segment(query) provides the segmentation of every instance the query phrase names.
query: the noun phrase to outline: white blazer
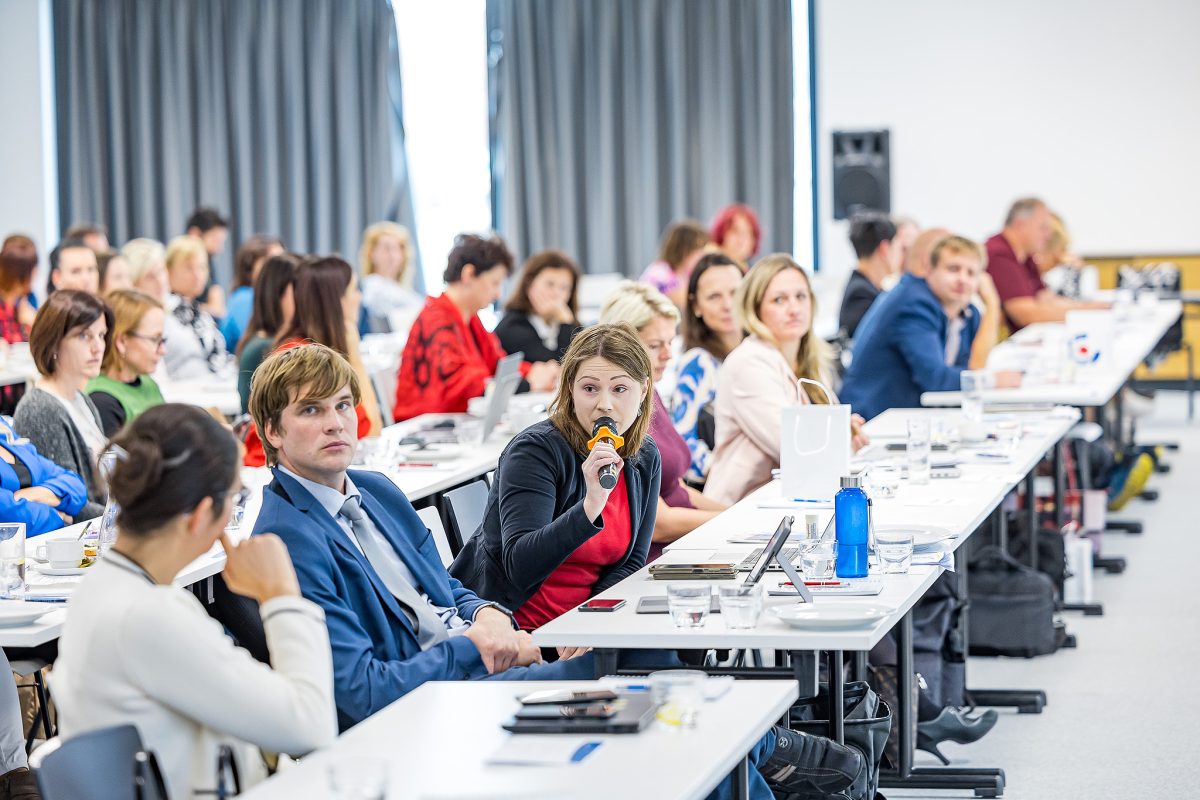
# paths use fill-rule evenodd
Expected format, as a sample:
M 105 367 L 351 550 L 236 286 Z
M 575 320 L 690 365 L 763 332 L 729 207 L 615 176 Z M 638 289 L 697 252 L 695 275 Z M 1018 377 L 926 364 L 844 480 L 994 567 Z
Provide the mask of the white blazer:
M 72 596 L 51 681 L 59 713 L 60 733 L 66 738 L 95 729 L 131 723 L 137 726 L 144 745 L 156 754 L 171 798 L 192 798 L 196 790 L 215 788 L 218 749 L 222 744 L 232 745 L 244 788 L 265 778 L 265 769 L 256 748 L 298 756 L 334 741 L 337 734 L 330 647 L 322 609 L 299 597 L 274 598 L 260 608 L 273 666 L 264 665 L 233 643 L 192 594 L 180 587 L 155 585 L 139 566 L 113 551 L 93 567 Z

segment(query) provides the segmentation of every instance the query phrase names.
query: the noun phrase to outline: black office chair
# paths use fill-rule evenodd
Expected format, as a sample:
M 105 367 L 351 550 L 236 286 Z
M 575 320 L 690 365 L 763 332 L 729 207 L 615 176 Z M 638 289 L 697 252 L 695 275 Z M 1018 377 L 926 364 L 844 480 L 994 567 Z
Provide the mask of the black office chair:
M 448 531 L 456 554 L 479 529 L 483 521 L 489 492 L 488 485 L 484 480 L 477 480 L 446 492 L 444 496 L 448 521 Z
M 168 800 L 165 784 L 154 755 L 145 750 L 135 725 L 122 725 L 81 734 L 65 741 L 60 737 L 55 737 L 36 749 L 30 757 L 29 764 L 44 800 Z
M 201 598 L 209 615 L 223 625 L 239 646 L 244 648 L 255 658 L 263 663 L 270 663 L 268 647 L 258 604 L 254 599 L 231 592 L 220 573 L 211 578 L 210 602 L 209 598 Z

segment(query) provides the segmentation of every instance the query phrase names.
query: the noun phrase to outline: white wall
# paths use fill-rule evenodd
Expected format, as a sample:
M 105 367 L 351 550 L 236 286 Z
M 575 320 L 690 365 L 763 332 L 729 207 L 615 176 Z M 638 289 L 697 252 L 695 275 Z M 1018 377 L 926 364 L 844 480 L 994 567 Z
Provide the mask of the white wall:
M 854 265 L 844 223 L 832 221 L 829 139 L 834 128 L 891 128 L 893 213 L 915 216 L 923 226 L 942 225 L 978 239 L 998 231 L 1009 202 L 1022 195 L 1038 194 L 1065 217 L 1078 251 L 1094 256 L 1200 251 L 1200 4 L 1194 0 L 1143 0 L 1137 3 L 1082 0 L 1006 0 L 1000 3 L 957 0 L 820 0 L 818 7 L 818 45 L 821 249 L 821 268 L 840 273 Z
M 0 107 L 3 111 L 3 121 L 0 125 L 0 238 L 18 232 L 31 236 L 37 245 L 41 270 L 45 270 L 48 251 L 56 243 L 58 226 L 56 180 L 53 131 L 53 106 L 46 91 L 51 88 L 49 0 L 0 0 L 0 92 Z M 35 278 L 35 287 L 44 283 Z

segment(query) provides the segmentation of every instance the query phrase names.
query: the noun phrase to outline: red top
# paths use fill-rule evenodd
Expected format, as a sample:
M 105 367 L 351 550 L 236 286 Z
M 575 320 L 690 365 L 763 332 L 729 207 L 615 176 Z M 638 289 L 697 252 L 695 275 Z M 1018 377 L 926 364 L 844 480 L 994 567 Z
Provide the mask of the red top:
M 496 337 L 485 329 L 477 314 L 465 321 L 457 306 L 444 294 L 429 299 L 410 330 L 400 365 L 393 417 L 398 422 L 427 413 L 459 413 L 467 411 L 468 400 L 484 393 L 486 382 L 494 375 L 497 364 L 506 354 Z M 527 374 L 529 364 L 522 364 L 521 375 Z
M 1014 249 L 1001 233 L 987 239 L 986 248 L 988 262 L 987 269 L 993 280 L 1002 304 L 1011 299 L 1036 296 L 1045 286 L 1035 261 L 1032 256 L 1027 257 L 1024 262 L 1018 261 Z M 1005 313 L 1007 323 L 1011 331 L 1017 331 L 1020 327 Z
M 592 591 L 603 569 L 623 560 L 631 547 L 631 518 L 624 470 L 622 470 L 601 514 L 604 524 L 603 529 L 578 548 L 548 576 L 536 593 L 514 613 L 515 619 L 522 630 L 533 630 L 560 616 L 591 597 Z
M 245 442 L 246 452 L 244 458 L 244 465 L 250 467 L 266 466 L 265 454 L 256 425 L 251 425 L 248 431 Z M 361 403 L 356 406 L 357 424 L 357 435 L 360 440 L 368 436 L 370 432 L 370 421 Z M 309 343 L 306 339 L 295 337 L 283 342 L 274 349 L 273 353 L 294 348 Z M 370 386 L 364 390 L 372 390 Z

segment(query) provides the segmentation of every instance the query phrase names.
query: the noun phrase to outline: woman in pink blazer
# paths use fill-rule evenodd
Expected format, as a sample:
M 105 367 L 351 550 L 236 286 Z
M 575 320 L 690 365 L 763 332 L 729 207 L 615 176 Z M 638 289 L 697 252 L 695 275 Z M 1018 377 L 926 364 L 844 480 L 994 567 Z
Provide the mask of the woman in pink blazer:
M 820 387 L 800 382 L 802 377 L 829 386 L 831 358 L 829 346 L 811 331 L 816 312 L 815 298 L 806 273 L 788 254 L 773 254 L 763 257 L 748 273 L 739 288 L 734 305 L 749 336 L 726 358 L 720 369 L 715 403 L 716 443 L 704 495 L 731 505 L 771 480 L 771 471 L 780 465 L 782 408 L 799 403 L 831 402 Z M 862 418 L 853 415 L 853 444 L 855 451 L 866 444 L 866 437 L 858 431 Z

